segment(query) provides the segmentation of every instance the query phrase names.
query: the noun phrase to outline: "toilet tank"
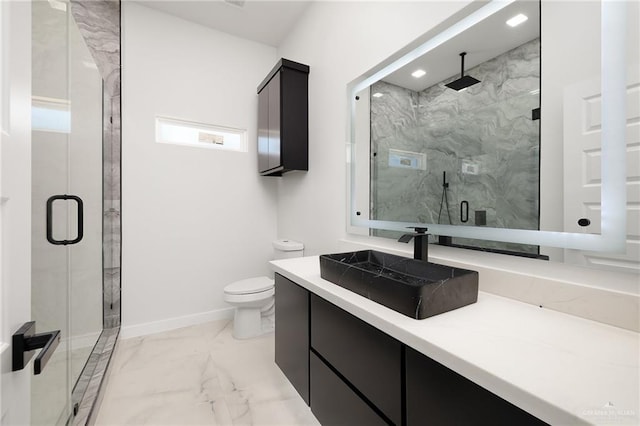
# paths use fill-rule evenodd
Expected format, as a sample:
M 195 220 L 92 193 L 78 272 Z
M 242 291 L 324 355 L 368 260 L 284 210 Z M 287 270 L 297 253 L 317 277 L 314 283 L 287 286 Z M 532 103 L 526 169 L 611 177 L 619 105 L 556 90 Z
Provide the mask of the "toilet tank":
M 285 239 L 281 239 L 273 241 L 274 257 L 275 260 L 282 259 L 299 257 L 303 256 L 304 247 L 303 243 L 297 241 Z

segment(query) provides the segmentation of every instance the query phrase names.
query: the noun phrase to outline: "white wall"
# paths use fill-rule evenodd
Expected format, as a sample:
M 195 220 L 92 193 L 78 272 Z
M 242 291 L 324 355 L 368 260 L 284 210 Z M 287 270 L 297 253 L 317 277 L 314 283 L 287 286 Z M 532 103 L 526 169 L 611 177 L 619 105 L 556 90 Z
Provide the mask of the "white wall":
M 122 70 L 123 123 L 122 174 L 123 245 L 122 274 L 122 322 L 124 337 L 213 318 L 229 306 L 223 301 L 223 287 L 234 280 L 269 273 L 268 262 L 272 253 L 271 242 L 276 236 L 276 180 L 258 176 L 256 148 L 257 102 L 256 88 L 277 61 L 276 52 L 273 47 L 241 39 L 194 24 L 136 4 L 124 2 L 122 14 Z M 249 149 L 247 153 L 227 152 L 154 143 L 154 119 L 156 114 L 248 130 Z
M 310 65 L 309 89 L 309 171 L 305 173 L 285 175 L 278 185 L 278 235 L 305 242 L 305 254 L 317 254 L 338 249 L 339 239 L 345 236 L 346 201 L 347 83 L 355 79 L 469 3 L 458 1 L 430 2 L 318 2 L 311 5 L 294 30 L 278 49 L 277 55 Z

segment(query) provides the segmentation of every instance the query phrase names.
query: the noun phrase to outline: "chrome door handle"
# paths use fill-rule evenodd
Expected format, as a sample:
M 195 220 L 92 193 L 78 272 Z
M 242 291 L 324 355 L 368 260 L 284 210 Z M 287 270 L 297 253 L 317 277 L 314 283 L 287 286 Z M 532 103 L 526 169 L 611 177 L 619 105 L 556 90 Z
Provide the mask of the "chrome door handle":
M 60 330 L 36 334 L 35 321 L 30 321 L 22 325 L 12 336 L 12 371 L 22 370 L 32 357 L 35 349 L 42 349 L 34 361 L 34 375 L 40 374 L 53 354 L 60 342 Z

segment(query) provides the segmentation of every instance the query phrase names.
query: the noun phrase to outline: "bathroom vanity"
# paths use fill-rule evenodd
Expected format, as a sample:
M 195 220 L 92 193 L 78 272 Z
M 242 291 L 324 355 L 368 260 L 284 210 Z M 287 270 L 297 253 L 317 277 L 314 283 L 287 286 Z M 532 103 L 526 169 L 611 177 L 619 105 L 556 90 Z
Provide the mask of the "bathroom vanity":
M 638 337 L 635 333 L 481 292 L 477 303 L 423 320 L 410 318 L 321 278 L 318 256 L 271 262 L 276 275 L 276 362 L 322 424 L 381 425 L 461 424 L 589 424 L 615 421 L 625 425 L 638 422 Z

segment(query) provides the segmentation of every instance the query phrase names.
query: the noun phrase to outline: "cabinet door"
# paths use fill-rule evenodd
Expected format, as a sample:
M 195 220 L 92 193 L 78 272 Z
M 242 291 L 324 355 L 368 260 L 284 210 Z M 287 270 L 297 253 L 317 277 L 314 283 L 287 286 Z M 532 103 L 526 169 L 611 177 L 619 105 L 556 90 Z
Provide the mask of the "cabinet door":
M 262 91 L 269 90 L 269 101 L 268 105 L 269 109 L 268 115 L 269 129 L 268 158 L 268 169 L 272 169 L 281 166 L 281 77 L 280 72 L 277 72 L 268 84 Z
M 267 86 L 258 94 L 258 168 L 259 172 L 269 169 L 269 91 Z
M 402 402 L 401 398 L 402 382 L 402 347 L 401 343 L 377 329 L 312 293 L 311 298 L 311 347 L 320 355 L 375 406 L 394 424 L 398 425 L 402 424 Z
M 444 366 L 407 346 L 406 351 L 406 400 L 407 426 L 436 425 L 440 426 L 453 425 L 475 425 L 510 426 L 545 425 L 542 421 Z
M 308 73 L 284 67 L 280 70 L 281 88 L 281 137 L 282 143 L 281 156 L 281 165 L 287 170 L 308 170 Z
M 276 274 L 275 279 L 275 361 L 305 402 L 309 405 L 309 292 L 281 275 Z
M 322 425 L 367 426 L 386 425 L 387 423 L 380 417 L 328 367 L 312 352 L 310 356 L 311 386 L 311 410 Z

